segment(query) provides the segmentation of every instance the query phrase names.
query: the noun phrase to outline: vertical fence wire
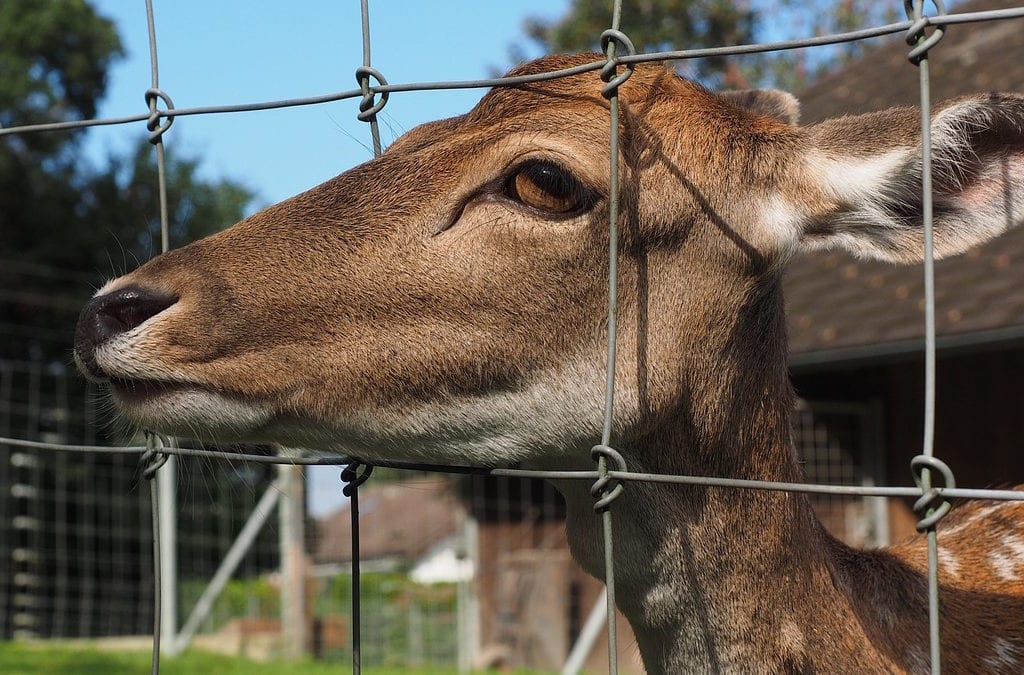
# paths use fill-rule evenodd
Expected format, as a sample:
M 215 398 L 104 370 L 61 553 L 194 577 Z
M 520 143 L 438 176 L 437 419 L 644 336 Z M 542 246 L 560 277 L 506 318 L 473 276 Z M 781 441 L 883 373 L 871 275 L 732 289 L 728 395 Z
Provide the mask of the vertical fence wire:
M 151 68 L 151 87 L 147 94 L 147 100 L 150 110 L 150 120 L 151 142 L 155 145 L 157 161 L 160 219 L 161 253 L 169 251 L 169 218 L 166 179 L 165 153 L 162 136 L 173 118 L 169 118 L 166 125 L 160 126 L 157 108 L 157 102 L 160 95 L 158 57 L 155 26 L 155 19 L 152 0 L 146 0 L 146 8 Z
M 350 570 L 351 582 L 351 622 L 352 644 L 352 671 L 354 675 L 359 675 L 361 671 L 361 581 L 360 556 L 359 507 L 358 488 L 351 490 L 349 507 L 350 513 L 351 566 Z
M 372 103 L 372 96 L 369 90 L 369 77 L 373 73 L 371 63 L 371 47 L 368 0 L 361 0 L 361 21 L 363 68 L 357 71 L 357 78 L 364 97 L 363 102 L 360 107 L 360 113 L 373 112 L 365 119 L 370 125 L 374 154 L 375 158 L 381 155 L 382 149 L 378 122 L 376 116 L 376 110 L 372 110 L 372 105 L 363 109 L 366 103 Z M 360 119 L 364 119 L 361 114 Z
M 919 68 L 919 105 L 921 118 L 922 222 L 924 239 L 923 262 L 925 317 L 925 343 L 924 422 L 922 445 L 922 456 L 930 460 L 934 459 L 935 404 L 936 388 L 936 346 L 932 169 L 930 79 L 928 51 L 942 36 L 941 28 L 930 37 L 925 37 L 923 22 L 924 0 L 905 0 L 905 9 L 917 28 L 916 35 L 913 27 L 908 38 L 915 47 L 909 59 Z M 934 675 L 941 673 L 941 654 L 939 604 L 937 520 L 926 529 L 929 643 L 930 669 Z M 922 490 L 929 490 L 932 486 L 931 471 L 926 467 L 921 469 L 920 480 Z M 942 0 L 932 0 L 939 13 L 945 14 Z M 935 514 L 935 504 L 926 509 L 928 518 Z
M 351 586 L 352 658 L 353 674 L 358 675 L 361 671 L 361 605 L 359 508 L 358 489 L 370 476 L 373 469 L 371 465 L 352 463 L 345 466 L 341 474 L 341 480 L 344 484 L 343 493 L 350 501 L 349 505 L 351 528 L 350 532 L 351 550 Z
M 352 663 L 353 673 L 357 675 L 361 673 L 362 646 L 361 641 L 361 585 L 358 487 L 369 478 L 372 467 L 367 465 L 361 475 L 351 463 L 342 474 L 342 480 L 346 482 L 344 493 L 349 496 L 350 502 L 349 506 L 351 527 L 351 589 Z M 382 98 L 378 105 L 374 100 L 374 94 L 370 91 L 369 82 L 371 75 L 383 82 L 384 78 L 371 67 L 371 42 L 368 0 L 360 0 L 362 46 L 362 67 L 357 69 L 356 78 L 363 95 L 360 105 L 358 119 L 368 122 L 370 126 L 374 156 L 379 157 L 382 151 L 377 113 L 387 99 Z
M 155 146 L 159 189 L 161 253 L 169 251 L 169 215 L 166 179 L 166 166 L 163 139 L 163 133 L 170 125 L 174 118 L 168 118 L 167 122 L 161 126 L 157 108 L 158 99 L 170 100 L 162 96 L 159 86 L 159 72 L 154 10 L 152 0 L 145 0 L 151 71 L 151 88 L 145 93 L 150 112 L 148 127 L 151 133 L 150 141 Z M 152 651 L 152 675 L 159 675 L 161 652 L 160 638 L 162 630 L 161 622 L 162 604 L 162 579 L 161 550 L 163 545 L 159 523 L 160 504 L 159 491 L 154 471 L 147 476 L 150 484 L 151 503 L 153 526 L 154 628 Z
M 606 385 L 601 447 L 610 449 L 613 424 L 617 351 L 618 237 L 619 195 L 618 165 L 619 161 L 619 108 L 618 85 L 608 91 L 610 118 L 609 147 L 610 165 L 609 236 L 607 348 Z M 601 512 L 602 524 L 607 612 L 607 629 L 609 673 L 614 675 L 618 672 L 617 621 L 615 589 L 613 525 L 610 499 Z M 620 26 L 622 6 L 621 0 L 613 0 L 611 30 L 617 32 Z M 597 455 L 597 469 L 601 480 L 607 478 L 608 458 L 603 451 Z M 608 39 L 605 50 L 607 61 L 614 63 L 617 45 L 616 40 Z M 603 73 L 607 78 L 615 75 L 614 69 Z M 614 489 L 621 491 L 621 485 L 617 485 Z

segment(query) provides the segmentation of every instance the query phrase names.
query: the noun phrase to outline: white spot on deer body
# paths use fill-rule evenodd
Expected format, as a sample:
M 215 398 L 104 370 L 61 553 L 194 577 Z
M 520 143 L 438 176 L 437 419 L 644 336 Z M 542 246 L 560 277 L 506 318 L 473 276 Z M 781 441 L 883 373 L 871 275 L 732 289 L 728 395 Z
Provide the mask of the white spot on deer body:
M 960 578 L 960 563 L 956 556 L 947 548 L 940 545 L 938 556 L 939 561 L 942 571 L 956 578 Z
M 1008 581 L 1014 581 L 1018 579 L 1016 568 L 1020 561 L 1002 551 L 994 551 L 989 554 L 989 559 L 997 575 L 1002 578 Z
M 986 520 L 990 516 L 1002 509 L 1007 508 L 1007 503 L 998 503 L 981 508 L 977 510 L 957 524 L 949 527 L 945 527 L 940 523 L 938 529 L 941 539 L 947 540 L 967 530 L 980 526 L 982 521 Z
M 1015 535 L 1007 535 L 998 540 L 998 549 L 991 552 L 989 558 L 997 575 L 1008 581 L 1015 581 L 1021 578 L 1017 568 L 1024 564 L 1024 540 Z
M 1013 535 L 1006 535 L 1002 540 L 1002 544 L 1011 551 L 1014 557 L 1016 557 L 1019 562 L 1024 562 L 1024 541 L 1019 536 Z

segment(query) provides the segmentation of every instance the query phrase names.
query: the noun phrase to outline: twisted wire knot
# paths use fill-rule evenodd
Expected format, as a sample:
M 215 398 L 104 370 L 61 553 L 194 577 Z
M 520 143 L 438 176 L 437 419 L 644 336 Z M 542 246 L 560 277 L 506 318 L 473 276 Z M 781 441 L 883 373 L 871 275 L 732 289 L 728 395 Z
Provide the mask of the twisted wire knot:
M 602 513 L 608 509 L 613 501 L 619 497 L 625 489 L 622 480 L 607 476 L 607 467 L 593 484 L 590 491 L 592 496 L 597 500 L 594 505 L 595 512 Z M 618 451 L 607 445 L 597 444 L 591 449 L 591 457 L 596 463 L 602 457 L 613 466 L 612 470 L 625 472 L 627 468 L 624 458 Z
M 344 467 L 340 475 L 341 481 L 346 484 L 343 489 L 343 494 L 347 497 L 351 497 L 359 487 L 369 479 L 374 467 L 369 464 L 365 464 L 357 462 L 352 462 Z
M 915 22 L 908 30 L 905 38 L 908 45 L 915 46 L 908 55 L 909 60 L 913 65 L 918 65 L 930 49 L 942 39 L 945 30 L 945 26 L 934 26 L 935 30 L 931 34 L 926 36 L 925 29 L 933 25 L 928 17 L 923 15 L 924 0 L 904 0 L 905 9 L 907 17 Z M 942 0 L 931 0 L 937 9 L 937 15 L 941 16 L 947 13 Z
M 170 455 L 161 451 L 170 444 L 169 440 L 164 436 L 155 432 L 149 431 L 145 431 L 146 444 L 146 450 L 140 457 L 138 466 L 138 470 L 141 477 L 147 480 L 151 480 L 159 469 L 167 462 Z
M 174 116 L 165 116 L 165 120 L 161 123 L 161 110 L 158 109 L 156 104 L 158 100 L 162 101 L 166 107 L 165 110 L 173 110 L 174 106 L 173 102 L 167 93 L 158 88 L 150 88 L 145 93 L 145 99 L 150 111 L 149 117 L 147 121 L 147 128 L 150 132 L 149 137 L 149 142 L 153 144 L 159 143 L 163 134 L 169 129 L 174 120 Z
M 624 64 L 625 68 L 624 72 L 618 73 L 618 67 L 620 63 L 618 59 L 620 48 L 625 51 L 625 55 L 630 56 L 637 54 L 635 48 L 630 38 L 624 33 L 615 29 L 608 29 L 601 34 L 600 38 L 602 51 L 606 53 L 609 45 L 613 43 L 617 46 L 616 55 L 608 58 L 601 71 L 601 79 L 606 83 L 602 90 L 602 97 L 609 99 L 616 95 L 618 87 L 624 83 L 633 74 L 634 64 L 630 63 Z
M 919 455 L 912 459 L 911 465 L 913 470 L 915 483 L 922 491 L 922 495 L 914 504 L 913 509 L 920 518 L 915 528 L 920 532 L 924 532 L 936 526 L 939 521 L 949 513 L 952 505 L 943 495 L 943 488 L 955 488 L 955 479 L 952 471 L 948 465 L 935 457 Z M 936 473 L 941 474 L 944 484 L 940 487 L 931 486 L 925 489 L 923 477 L 925 471 L 931 472 L 930 476 Z
M 388 101 L 389 95 L 387 91 L 380 92 L 380 99 L 375 101 L 376 93 L 370 90 L 369 80 L 372 78 L 377 81 L 378 86 L 387 86 L 387 82 L 383 75 L 376 69 L 369 66 L 359 66 L 355 72 L 356 79 L 363 93 L 359 106 L 360 111 L 356 118 L 360 121 L 369 122 L 381 111 Z

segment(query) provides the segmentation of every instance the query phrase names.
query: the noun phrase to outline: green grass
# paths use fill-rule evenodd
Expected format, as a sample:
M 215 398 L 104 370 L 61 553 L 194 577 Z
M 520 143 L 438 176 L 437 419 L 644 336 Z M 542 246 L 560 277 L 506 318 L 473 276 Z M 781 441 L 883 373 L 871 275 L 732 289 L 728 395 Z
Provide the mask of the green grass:
M 0 642 L 0 673 L 7 675 L 141 675 L 150 672 L 150 653 L 141 651 L 112 651 L 47 642 L 29 643 Z M 161 675 L 277 675 L 281 673 L 292 675 L 334 675 L 351 671 L 349 665 L 308 660 L 291 663 L 279 661 L 257 662 L 246 659 L 220 655 L 192 648 L 179 657 L 161 659 Z M 404 668 L 364 668 L 363 672 L 369 675 L 397 675 L 402 672 L 417 675 L 441 675 L 455 672 L 454 667 L 445 669 L 437 668 L 412 669 Z

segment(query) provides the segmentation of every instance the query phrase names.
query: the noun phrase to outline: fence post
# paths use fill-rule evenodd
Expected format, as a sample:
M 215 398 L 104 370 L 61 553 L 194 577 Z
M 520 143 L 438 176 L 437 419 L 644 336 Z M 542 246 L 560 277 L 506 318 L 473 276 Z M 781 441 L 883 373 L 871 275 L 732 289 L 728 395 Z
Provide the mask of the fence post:
M 159 550 L 161 571 L 160 588 L 156 591 L 160 594 L 161 606 L 161 637 L 162 651 L 173 655 L 177 625 L 177 501 L 176 496 L 177 458 L 171 455 L 156 474 L 157 488 L 159 495 L 159 508 L 158 515 L 160 531 Z
M 477 522 L 467 509 L 460 509 L 461 530 L 460 555 L 472 562 L 473 576 L 468 579 L 460 579 L 457 583 L 457 598 L 456 602 L 457 630 L 458 673 L 467 673 L 471 671 L 478 654 L 480 624 L 479 607 L 474 589 L 474 585 L 480 568 Z
M 281 591 L 282 653 L 286 659 L 296 659 L 304 655 L 307 639 L 305 601 L 305 556 L 303 467 L 283 463 L 279 468 L 279 479 L 281 487 L 279 511 L 281 571 Z M 282 449 L 282 456 L 289 452 Z

